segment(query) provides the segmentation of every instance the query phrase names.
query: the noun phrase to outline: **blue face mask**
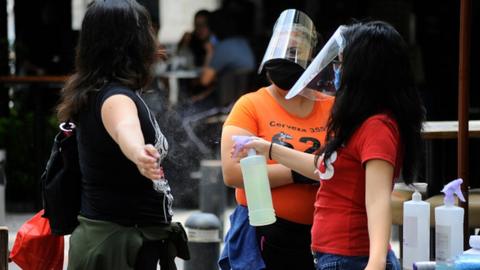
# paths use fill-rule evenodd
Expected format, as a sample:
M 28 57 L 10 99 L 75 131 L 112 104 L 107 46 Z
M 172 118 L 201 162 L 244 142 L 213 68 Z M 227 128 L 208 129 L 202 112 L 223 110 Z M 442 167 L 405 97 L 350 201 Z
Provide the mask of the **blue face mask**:
M 334 85 L 336 90 L 338 91 L 340 87 L 341 75 L 341 68 L 338 68 L 334 69 Z

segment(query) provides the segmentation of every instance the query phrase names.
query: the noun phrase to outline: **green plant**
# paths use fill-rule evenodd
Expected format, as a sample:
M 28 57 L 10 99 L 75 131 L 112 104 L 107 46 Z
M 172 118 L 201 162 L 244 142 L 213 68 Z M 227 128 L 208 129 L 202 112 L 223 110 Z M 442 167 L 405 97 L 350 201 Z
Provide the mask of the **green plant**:
M 0 118 L 0 148 L 6 149 L 7 155 L 7 160 L 5 170 L 7 178 L 6 195 L 7 202 L 31 202 L 39 198 L 39 181 L 38 172 L 39 168 L 44 166 L 49 153 L 46 149 L 50 149 L 55 130 L 56 122 L 54 115 L 50 115 L 39 121 L 45 121 L 46 125 L 45 130 L 34 132 L 34 115 L 32 111 L 22 110 L 21 106 L 13 106 L 10 110 L 9 116 Z M 38 161 L 37 151 L 39 146 L 34 145 L 34 136 L 41 136 L 44 148 L 42 152 L 45 160 Z M 15 102 L 20 105 L 21 100 Z
M 6 149 L 7 155 L 6 171 L 7 181 L 6 200 L 23 201 L 33 198 L 35 189 L 33 187 L 35 182 L 34 176 L 35 168 L 34 163 L 30 161 L 33 152 L 32 135 L 33 133 L 31 129 L 33 118 L 32 113 L 19 115 L 16 110 L 12 109 L 8 118 L 1 119 L 0 137 L 2 142 L 2 147 Z

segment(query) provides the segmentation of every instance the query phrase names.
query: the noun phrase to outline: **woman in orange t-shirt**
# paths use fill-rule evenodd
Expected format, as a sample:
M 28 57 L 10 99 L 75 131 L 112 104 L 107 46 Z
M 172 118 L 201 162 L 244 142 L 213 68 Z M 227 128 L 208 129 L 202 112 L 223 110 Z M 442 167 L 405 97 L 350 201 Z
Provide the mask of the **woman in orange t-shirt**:
M 285 17 L 293 18 L 301 16 L 305 19 L 306 15 L 296 10 L 287 10 L 282 13 L 277 21 L 276 27 L 262 64 L 271 83 L 268 87 L 261 88 L 255 92 L 244 95 L 236 102 L 223 127 L 221 143 L 221 154 L 223 174 L 225 184 L 236 189 L 237 211 L 245 211 L 247 204 L 243 183 L 243 179 L 238 159 L 232 158 L 230 152 L 234 143 L 231 139 L 233 135 L 257 136 L 284 146 L 308 153 L 313 153 L 322 146 L 325 136 L 326 125 L 334 99 L 333 97 L 319 93 L 316 100 L 300 96 L 286 101 L 285 95 L 304 71 L 313 51 L 311 45 L 316 33 L 298 38 L 298 33 L 304 34 L 307 29 L 312 29 L 313 24 L 301 25 L 297 20 L 292 27 L 282 27 Z M 311 241 L 310 233 L 313 217 L 315 195 L 319 186 L 319 182 L 305 177 L 269 159 L 267 168 L 272 194 L 272 199 L 277 221 L 271 225 L 255 227 L 256 240 L 262 257 L 267 269 L 314 269 L 313 257 L 310 249 Z M 248 221 L 231 218 L 233 228 L 247 224 L 240 224 Z M 275 55 L 280 47 L 286 48 L 291 46 L 284 55 Z M 231 262 L 226 268 L 238 269 L 242 267 Z M 292 44 L 277 44 L 277 40 L 286 40 Z M 226 242 L 228 246 L 231 236 L 227 235 Z M 298 31 L 284 32 L 286 28 Z M 294 13 L 300 16 L 288 16 Z M 290 35 L 289 39 L 281 38 Z M 246 249 L 245 245 L 238 244 Z

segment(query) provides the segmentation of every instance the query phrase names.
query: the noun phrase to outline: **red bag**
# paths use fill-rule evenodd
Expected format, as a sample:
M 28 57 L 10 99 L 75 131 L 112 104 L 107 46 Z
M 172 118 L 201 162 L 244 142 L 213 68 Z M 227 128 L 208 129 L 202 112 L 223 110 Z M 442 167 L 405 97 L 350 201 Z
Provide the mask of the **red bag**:
M 64 248 L 64 240 L 63 236 L 52 235 L 48 219 L 42 217 L 44 210 L 42 210 L 23 224 L 20 228 L 18 232 L 9 258 L 24 270 L 63 270 Z

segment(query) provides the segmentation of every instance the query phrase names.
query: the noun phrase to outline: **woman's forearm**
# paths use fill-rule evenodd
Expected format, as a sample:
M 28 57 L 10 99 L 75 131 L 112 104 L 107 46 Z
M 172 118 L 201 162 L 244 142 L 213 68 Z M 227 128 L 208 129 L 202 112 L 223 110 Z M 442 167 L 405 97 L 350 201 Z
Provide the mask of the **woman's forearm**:
M 314 179 L 318 179 L 318 177 L 315 173 L 316 168 L 314 163 L 315 155 L 302 152 L 283 146 L 276 144 L 272 144 L 270 153 L 272 158 L 279 163 L 309 178 Z
M 391 188 L 394 168 L 391 164 L 383 160 L 369 160 L 365 166 L 366 179 L 365 194 L 365 205 L 367 214 L 369 238 L 370 245 L 369 260 L 367 269 L 385 269 L 386 260 L 390 238 L 391 220 Z
M 108 133 L 111 137 L 118 145 L 123 154 L 136 165 L 142 175 L 152 180 L 159 179 L 162 175 L 161 169 L 158 166 L 157 161 L 159 157 L 159 153 L 155 147 L 151 145 L 145 145 L 143 134 L 141 128 L 136 106 L 132 99 L 124 95 L 118 94 L 110 97 L 105 100 L 101 108 L 101 116 L 103 124 Z
M 145 143 L 144 139 L 140 126 L 136 123 L 119 123 L 115 129 L 115 134 L 113 139 L 117 142 L 123 154 L 131 161 L 135 162 L 135 156 L 139 150 L 143 148 Z
M 271 189 L 272 188 L 283 186 L 288 184 L 292 184 L 293 182 L 291 175 L 291 170 L 288 168 L 280 164 L 270 164 L 272 165 L 267 165 L 268 175 Z
M 370 243 L 369 261 L 368 264 L 375 267 L 371 269 L 385 269 L 386 259 L 388 250 L 388 246 L 390 237 L 391 217 L 390 205 L 383 202 L 371 203 L 367 208 L 368 222 L 368 227 Z
M 291 170 L 288 168 L 280 164 L 271 164 L 267 166 L 267 170 L 270 187 L 273 188 L 293 183 L 291 175 Z M 224 177 L 227 177 L 229 179 L 225 179 L 225 182 L 228 186 L 236 188 L 243 188 L 243 177 L 239 163 L 238 163 L 229 167 L 226 173 L 224 168 Z

